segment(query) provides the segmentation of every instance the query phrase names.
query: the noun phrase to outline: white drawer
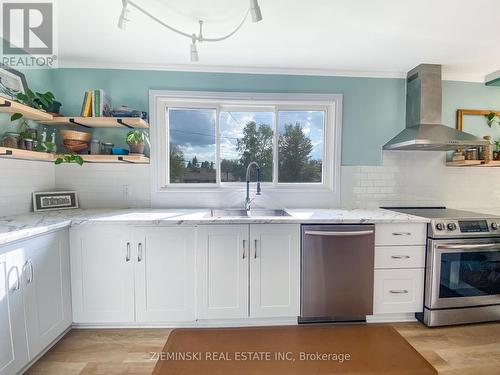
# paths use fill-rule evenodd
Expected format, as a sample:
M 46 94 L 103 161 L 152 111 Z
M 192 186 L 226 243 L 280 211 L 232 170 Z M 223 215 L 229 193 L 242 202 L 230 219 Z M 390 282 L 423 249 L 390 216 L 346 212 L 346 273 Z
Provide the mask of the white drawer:
M 375 249 L 375 269 L 386 269 L 409 268 L 425 268 L 425 246 L 377 246 Z
M 377 245 L 426 245 L 426 224 L 422 223 L 404 223 L 402 224 L 376 224 L 375 243 Z
M 424 273 L 424 269 L 394 269 L 390 270 L 375 270 L 374 283 L 374 305 L 373 314 L 394 313 L 409 313 L 422 311 L 423 307 Z

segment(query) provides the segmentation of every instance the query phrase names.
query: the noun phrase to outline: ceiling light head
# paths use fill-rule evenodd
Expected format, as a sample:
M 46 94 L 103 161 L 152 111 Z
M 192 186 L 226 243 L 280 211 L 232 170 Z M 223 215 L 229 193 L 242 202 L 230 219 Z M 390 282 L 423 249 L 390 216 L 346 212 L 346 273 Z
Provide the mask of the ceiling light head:
M 128 0 L 122 0 L 122 10 L 119 19 L 118 24 L 118 28 L 121 30 L 125 30 L 126 28 L 126 22 L 130 21 L 129 20 L 127 17 L 127 15 L 129 11 L 127 8 L 128 2 Z
M 196 44 L 196 38 L 193 34 L 192 41 L 190 48 L 190 61 L 193 62 L 197 62 L 199 61 L 199 57 Z
M 260 7 L 258 3 L 258 0 L 250 0 L 250 11 L 252 19 L 252 23 L 253 21 L 255 23 L 260 21 L 263 19 Z

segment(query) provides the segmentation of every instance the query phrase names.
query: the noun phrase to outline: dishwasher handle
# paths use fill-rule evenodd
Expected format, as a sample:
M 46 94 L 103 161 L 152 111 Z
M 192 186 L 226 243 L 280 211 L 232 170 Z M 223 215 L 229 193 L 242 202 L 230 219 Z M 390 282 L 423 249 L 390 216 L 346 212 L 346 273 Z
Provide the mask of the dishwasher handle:
M 375 234 L 373 230 L 355 231 L 320 231 L 306 230 L 304 233 L 305 235 L 320 236 L 344 237 L 349 236 L 362 236 Z

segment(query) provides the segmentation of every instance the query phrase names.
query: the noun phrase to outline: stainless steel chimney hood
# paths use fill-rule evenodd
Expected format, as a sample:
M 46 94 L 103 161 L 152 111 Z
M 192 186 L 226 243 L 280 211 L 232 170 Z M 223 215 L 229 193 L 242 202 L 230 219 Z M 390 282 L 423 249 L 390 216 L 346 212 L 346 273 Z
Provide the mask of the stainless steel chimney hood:
M 406 128 L 383 146 L 383 150 L 422 150 L 445 151 L 454 150 L 458 148 L 485 146 L 488 142 L 469 133 L 462 132 L 442 124 L 442 94 L 441 65 L 427 64 L 422 64 L 409 72 L 407 76 Z

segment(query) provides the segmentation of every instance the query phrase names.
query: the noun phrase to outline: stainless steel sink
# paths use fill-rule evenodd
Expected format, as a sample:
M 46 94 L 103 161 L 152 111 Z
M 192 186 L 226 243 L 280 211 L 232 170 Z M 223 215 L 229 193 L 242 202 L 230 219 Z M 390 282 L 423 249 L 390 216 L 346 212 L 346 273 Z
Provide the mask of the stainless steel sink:
M 285 210 L 279 209 L 251 209 L 248 213 L 249 218 L 250 217 L 283 217 L 290 216 Z
M 246 210 L 242 209 L 212 209 L 210 213 L 211 218 L 212 217 L 248 217 L 247 212 Z
M 281 217 L 290 216 L 285 210 L 279 209 L 252 209 L 249 211 L 242 209 L 212 209 L 209 215 L 211 217 L 239 217 L 243 218 L 248 217 Z

